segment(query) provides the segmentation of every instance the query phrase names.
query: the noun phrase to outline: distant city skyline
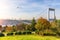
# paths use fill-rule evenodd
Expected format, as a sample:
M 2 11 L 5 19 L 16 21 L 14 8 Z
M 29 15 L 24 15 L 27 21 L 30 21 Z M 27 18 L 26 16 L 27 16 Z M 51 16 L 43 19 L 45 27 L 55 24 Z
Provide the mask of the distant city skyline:
M 54 8 L 55 10 L 57 20 L 58 19 L 60 19 L 60 0 L 0 0 L 0 19 L 28 19 L 28 20 L 33 18 L 33 17 L 37 18 L 43 16 L 41 17 L 47 18 L 47 15 L 46 15 L 48 11 L 48 8 Z M 44 12 L 44 10 L 45 10 L 45 11 Z M 52 16 L 53 16 L 53 15 L 52 14 Z

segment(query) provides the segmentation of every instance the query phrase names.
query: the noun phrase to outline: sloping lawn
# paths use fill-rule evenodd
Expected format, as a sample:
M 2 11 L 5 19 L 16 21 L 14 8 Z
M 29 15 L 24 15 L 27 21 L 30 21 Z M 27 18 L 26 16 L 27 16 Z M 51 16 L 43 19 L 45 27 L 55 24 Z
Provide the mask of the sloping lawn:
M 0 37 L 0 40 L 60 40 L 60 38 L 49 36 L 44 36 L 32 35 L 19 35 L 17 36 L 12 36 Z

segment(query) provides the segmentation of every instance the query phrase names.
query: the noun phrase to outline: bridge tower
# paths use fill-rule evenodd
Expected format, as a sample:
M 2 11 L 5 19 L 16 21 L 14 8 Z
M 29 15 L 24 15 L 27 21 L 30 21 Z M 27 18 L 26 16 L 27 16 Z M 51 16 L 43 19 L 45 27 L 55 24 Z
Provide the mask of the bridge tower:
M 51 21 L 55 21 L 56 18 L 55 13 L 55 9 L 51 8 L 49 8 L 48 11 L 48 20 Z M 54 13 L 51 13 L 52 12 Z

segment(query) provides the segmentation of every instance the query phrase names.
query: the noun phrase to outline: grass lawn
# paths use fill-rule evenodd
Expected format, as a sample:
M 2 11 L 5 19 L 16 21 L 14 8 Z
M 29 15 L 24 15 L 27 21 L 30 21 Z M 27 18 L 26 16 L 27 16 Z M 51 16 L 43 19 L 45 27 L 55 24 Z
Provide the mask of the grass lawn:
M 51 36 L 44 36 L 32 35 L 21 35 L 17 36 L 12 36 L 0 37 L 0 40 L 60 40 L 60 38 L 55 37 Z

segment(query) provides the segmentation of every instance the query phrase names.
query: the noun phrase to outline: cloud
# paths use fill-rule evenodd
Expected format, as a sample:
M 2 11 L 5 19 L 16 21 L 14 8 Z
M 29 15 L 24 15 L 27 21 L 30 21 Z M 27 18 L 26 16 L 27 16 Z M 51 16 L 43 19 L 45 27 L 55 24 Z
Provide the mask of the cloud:
M 33 17 L 37 17 L 35 18 L 39 17 L 43 16 L 42 17 L 44 16 L 46 19 L 47 17 L 48 9 L 49 7 L 54 8 L 59 10 L 56 10 L 56 15 L 59 19 L 58 15 L 60 10 L 59 11 L 60 7 L 60 2 L 56 0 L 0 0 L 0 13 L 3 13 L 0 15 L 1 17 L 0 18 L 4 18 L 8 18 L 8 19 L 13 17 L 15 20 L 15 18 L 20 19 L 18 18 L 27 19 L 32 19 Z M 4 15 L 3 16 L 3 14 L 4 14 Z M 4 16 L 5 16 L 6 17 L 4 17 Z

